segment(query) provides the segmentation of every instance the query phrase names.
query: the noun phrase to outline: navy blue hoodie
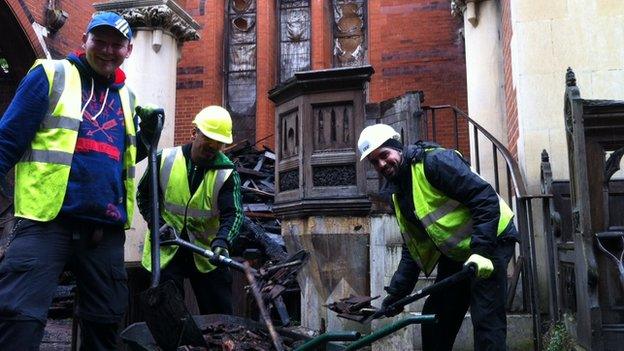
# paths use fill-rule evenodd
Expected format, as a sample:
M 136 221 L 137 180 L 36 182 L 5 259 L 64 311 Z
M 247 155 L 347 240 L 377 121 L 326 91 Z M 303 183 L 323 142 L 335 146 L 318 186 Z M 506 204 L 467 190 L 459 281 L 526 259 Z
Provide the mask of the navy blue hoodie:
M 119 225 L 125 224 L 127 216 L 125 205 L 125 188 L 122 180 L 123 158 L 125 147 L 125 123 L 118 90 L 124 85 L 125 76 L 119 68 L 113 79 L 106 79 L 94 72 L 87 63 L 84 54 L 71 54 L 66 58 L 79 69 L 82 83 L 82 94 L 83 120 L 79 128 L 77 141 L 71 167 L 66 195 L 59 216 L 80 219 L 92 222 Z M 6 174 L 16 163 L 28 148 L 48 109 L 48 95 L 49 85 L 43 68 L 39 66 L 29 72 L 20 83 L 15 96 L 0 121 L 0 175 Z

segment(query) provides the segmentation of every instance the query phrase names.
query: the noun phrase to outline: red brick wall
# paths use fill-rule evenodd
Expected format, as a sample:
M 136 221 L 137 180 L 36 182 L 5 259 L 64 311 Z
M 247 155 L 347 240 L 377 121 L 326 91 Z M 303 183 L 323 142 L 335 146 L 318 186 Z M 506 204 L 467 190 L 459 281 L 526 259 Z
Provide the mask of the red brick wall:
M 258 142 L 258 146 L 266 145 L 272 148 L 275 143 L 274 129 L 275 117 L 275 106 L 267 97 L 267 92 L 274 87 L 277 82 L 277 72 L 278 68 L 277 53 L 277 47 L 278 27 L 276 21 L 272 20 L 276 18 L 276 1 L 258 1 L 257 12 L 257 18 L 266 20 L 258 21 L 257 28 L 257 92 L 256 125 L 256 139 Z
M 195 114 L 208 105 L 222 105 L 224 92 L 224 69 L 223 65 L 224 59 L 223 49 L 224 41 L 225 5 L 225 1 L 214 1 L 200 0 L 198 1 L 186 1 L 185 9 L 201 27 L 199 31 L 200 41 L 185 42 L 182 49 L 182 58 L 178 64 L 177 88 L 176 97 L 176 119 L 174 141 L 176 145 L 189 142 L 192 120 Z
M 518 116 L 516 95 L 516 91 L 513 82 L 511 48 L 511 41 L 513 33 L 511 21 L 510 0 L 502 0 L 502 19 L 503 57 L 505 84 L 504 88 L 505 92 L 506 111 L 508 136 L 508 148 L 513 156 L 517 158 L 517 143 L 519 136 Z
M 332 29 L 333 31 L 333 11 L 329 0 L 310 0 L 312 24 L 311 22 L 311 52 L 312 70 L 328 68 L 332 67 L 332 50 L 333 44 L 332 40 L 333 36 Z
M 456 105 L 462 110 L 467 111 L 467 96 L 464 42 L 459 33 L 463 25 L 462 19 L 450 16 L 450 2 L 445 0 L 434 1 L 424 0 L 388 0 L 384 1 L 369 1 L 369 31 L 369 61 L 375 70 L 370 87 L 370 100 L 376 102 L 397 96 L 412 90 L 422 90 L 425 94 L 425 105 L 449 104 Z M 437 142 L 448 147 L 454 147 L 454 130 L 451 115 L 447 113 L 436 121 Z M 467 155 L 468 145 L 468 136 L 466 127 L 464 123 L 460 130 L 460 147 Z
M 466 110 L 466 85 L 463 41 L 457 33 L 462 26 L 461 20 L 451 17 L 449 1 L 444 0 L 386 0 L 368 2 L 368 60 L 375 70 L 370 87 L 370 102 L 377 102 L 397 96 L 411 90 L 424 90 L 426 104 L 454 104 Z M 177 2 L 201 25 L 199 41 L 184 43 L 182 57 L 178 65 L 178 86 L 176 104 L 176 127 L 174 141 L 178 145 L 189 140 L 192 118 L 202 108 L 211 104 L 223 104 L 223 82 L 225 1 L 185 0 Z M 267 92 L 275 85 L 277 68 L 276 49 L 277 41 L 276 2 L 272 0 L 256 0 L 258 47 L 257 55 L 258 77 L 257 87 L 258 95 L 256 126 L 258 140 L 266 138 L 261 144 L 274 145 L 274 107 L 267 97 Z M 92 3 L 79 1 L 57 1 L 58 6 L 70 15 L 66 23 L 57 33 L 46 38 L 47 47 L 55 58 L 81 47 L 81 36 L 93 10 Z M 332 8 L 328 0 L 311 0 L 312 28 L 312 69 L 332 67 Z M 43 25 L 47 0 L 7 0 L 39 57 L 44 56 L 32 29 L 33 20 Z M 449 118 L 437 122 L 438 131 L 451 131 Z M 451 146 L 451 132 L 438 142 Z M 468 143 L 464 132 L 461 141 Z
M 79 49 L 82 43 L 82 35 L 94 9 L 91 2 L 79 1 L 56 1 L 58 8 L 63 10 L 68 13 L 68 17 L 63 27 L 55 33 L 50 35 L 45 39 L 47 47 L 54 59 L 55 58 L 63 57 L 70 52 Z M 22 25 L 30 40 L 34 46 L 40 46 L 32 28 L 32 23 L 36 22 L 41 25 L 45 26 L 45 10 L 48 4 L 49 0 L 7 0 L 8 4 Z M 39 56 L 43 57 L 42 51 Z
M 42 0 L 8 0 L 0 4 L 0 30 L 2 34 L 0 56 L 8 60 L 10 74 L 0 77 L 0 116 L 11 101 L 18 83 L 26 73 L 36 58 L 45 58 L 44 47 L 39 41 L 32 25 L 35 22 L 45 27 L 45 11 L 48 1 Z M 91 3 L 83 2 L 57 1 L 59 8 L 67 12 L 69 16 L 63 27 L 57 32 L 45 38 L 45 45 L 50 52 L 53 58 L 64 57 L 69 52 L 80 48 L 82 35 L 93 9 Z

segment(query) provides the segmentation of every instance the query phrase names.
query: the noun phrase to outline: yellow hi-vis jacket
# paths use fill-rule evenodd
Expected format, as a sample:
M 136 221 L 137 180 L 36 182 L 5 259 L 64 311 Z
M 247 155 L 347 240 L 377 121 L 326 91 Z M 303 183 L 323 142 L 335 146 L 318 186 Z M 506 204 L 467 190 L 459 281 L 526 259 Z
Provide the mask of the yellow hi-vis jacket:
M 160 187 L 163 193 L 163 201 L 161 212 L 164 221 L 180 233 L 184 226 L 184 217 L 186 211 L 186 228 L 191 242 L 200 247 L 210 249 L 210 243 L 215 237 L 220 227 L 218 203 L 218 198 L 220 190 L 232 173 L 234 169 L 215 169 L 206 171 L 203 179 L 195 193 L 191 195 L 187 174 L 187 167 L 181 146 L 162 150 L 160 169 Z M 173 258 L 178 250 L 178 246 L 166 246 L 160 248 L 160 262 L 161 268 L 166 267 Z M 145 241 L 142 260 L 142 266 L 151 271 L 151 240 L 149 230 L 145 237 Z M 204 257 L 194 253 L 194 261 L 198 270 L 203 273 L 209 272 L 216 268 Z
M 425 230 L 425 234 L 414 224 L 409 222 L 401 212 L 396 194 L 393 194 L 393 200 L 397 221 L 407 247 L 412 257 L 419 265 L 425 274 L 429 275 L 435 266 L 441 254 L 460 262 L 465 261 L 470 256 L 470 249 L 471 235 L 473 231 L 473 221 L 469 209 L 464 205 L 450 198 L 432 186 L 425 176 L 424 163 L 420 161 L 411 165 L 413 203 L 416 216 L 422 223 Z M 513 217 L 513 212 L 499 195 L 500 215 L 497 230 L 497 236 L 503 233 Z M 428 152 L 435 150 L 429 148 Z
M 30 146 L 15 167 L 15 216 L 40 221 L 50 221 L 58 215 L 64 200 L 80 124 L 82 120 L 81 107 L 81 79 L 78 69 L 67 60 L 37 60 L 32 68 L 42 65 L 49 81 L 49 109 L 33 139 Z M 126 193 L 125 203 L 127 214 L 126 229 L 130 227 L 133 215 L 135 194 L 134 174 L 136 159 L 136 135 L 133 114 L 136 105 L 133 93 L 125 86 L 119 90 L 124 115 L 125 133 L 126 137 L 123 158 L 123 177 Z

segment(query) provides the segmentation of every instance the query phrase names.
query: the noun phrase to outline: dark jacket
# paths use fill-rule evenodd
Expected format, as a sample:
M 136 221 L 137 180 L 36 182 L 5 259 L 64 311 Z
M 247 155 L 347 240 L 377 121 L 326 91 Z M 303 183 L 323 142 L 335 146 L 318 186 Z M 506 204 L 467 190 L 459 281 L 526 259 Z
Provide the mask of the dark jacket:
M 239 233 L 243 218 L 242 201 L 240 187 L 240 178 L 238 173 L 234 170 L 231 175 L 225 182 L 218 195 L 218 207 L 220 215 L 220 227 L 216 235 L 211 244 L 211 247 L 222 247 L 229 249 L 230 245 Z M 196 191 L 204 177 L 206 171 L 212 169 L 236 168 L 231 164 L 213 164 L 209 167 L 203 168 L 193 163 L 190 157 L 191 143 L 182 146 L 182 151 L 186 161 L 188 180 L 191 188 L 189 193 L 193 194 Z M 152 203 L 150 197 L 150 184 L 147 171 L 140 181 L 138 186 L 137 197 L 137 204 L 140 212 L 144 219 L 149 223 L 151 219 Z M 163 193 L 159 183 L 159 203 L 161 209 L 162 207 Z M 161 158 L 161 153 L 156 157 L 160 166 Z M 161 216 L 160 223 L 165 223 Z
M 436 144 L 418 141 L 415 145 L 406 146 L 403 150 L 403 159 L 397 176 L 388 182 L 389 192 L 396 194 L 401 212 L 407 220 L 420 227 L 424 231 L 424 225 L 416 218 L 412 193 L 411 165 L 423 161 L 425 176 L 431 185 L 449 197 L 463 204 L 470 210 L 474 223 L 471 241 L 471 252 L 489 258 L 497 246 L 497 240 L 511 238 L 517 241 L 517 232 L 512 222 L 497 239 L 497 231 L 500 212 L 498 195 L 491 185 L 470 169 L 469 163 L 454 150 L 448 149 L 431 154 L 425 152 L 425 148 L 440 147 Z M 404 243 L 400 263 L 387 289 L 388 293 L 398 295 L 407 295 L 412 291 L 420 273 L 420 268 L 412 258 Z

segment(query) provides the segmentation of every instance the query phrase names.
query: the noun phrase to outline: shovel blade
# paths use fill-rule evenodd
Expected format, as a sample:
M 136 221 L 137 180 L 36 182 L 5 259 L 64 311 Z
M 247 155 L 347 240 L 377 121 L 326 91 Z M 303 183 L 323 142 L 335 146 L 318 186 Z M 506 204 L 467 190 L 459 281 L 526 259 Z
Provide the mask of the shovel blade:
M 141 293 L 140 300 L 141 309 L 145 317 L 146 323 L 156 343 L 165 351 L 174 350 L 183 345 L 198 346 L 202 346 L 207 347 L 201 331 L 188 311 L 178 290 L 172 281 L 168 281 L 158 286 L 149 289 Z

